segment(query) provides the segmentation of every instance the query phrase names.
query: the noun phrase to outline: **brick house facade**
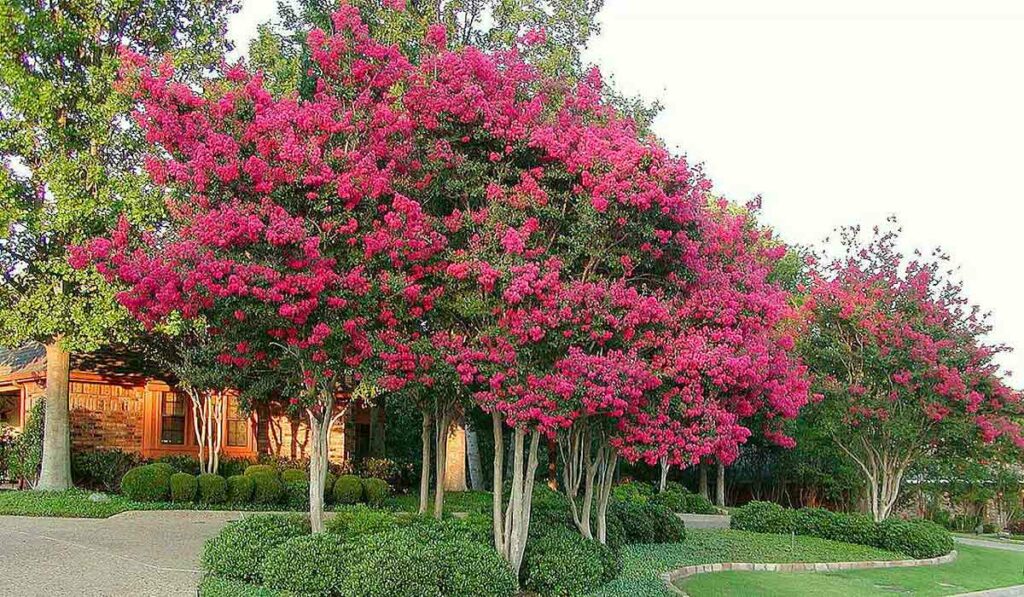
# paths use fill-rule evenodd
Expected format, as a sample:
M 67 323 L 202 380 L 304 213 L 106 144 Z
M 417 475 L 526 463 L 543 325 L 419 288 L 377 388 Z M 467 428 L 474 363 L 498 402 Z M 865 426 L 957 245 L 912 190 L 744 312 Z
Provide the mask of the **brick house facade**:
M 154 376 L 136 373 L 144 367 L 133 367 L 131 358 L 108 355 L 86 359 L 73 357 L 70 378 L 70 413 L 72 446 L 73 450 L 114 449 L 135 452 L 146 458 L 198 453 L 192 422 L 191 402 L 185 393 L 176 391 L 172 383 Z M 311 439 L 308 425 L 303 417 L 288 415 L 280 404 L 265 405 L 252 414 L 243 413 L 230 393 L 222 434 L 223 440 L 222 457 L 256 459 L 260 454 L 295 459 L 306 458 Z M 46 356 L 42 345 L 34 344 L 14 350 L 0 350 L 0 423 L 19 428 L 23 426 L 35 401 L 41 399 L 45 390 Z M 353 456 L 359 449 L 358 435 L 369 428 L 369 410 L 358 408 L 334 427 L 330 441 L 331 462 L 341 463 Z

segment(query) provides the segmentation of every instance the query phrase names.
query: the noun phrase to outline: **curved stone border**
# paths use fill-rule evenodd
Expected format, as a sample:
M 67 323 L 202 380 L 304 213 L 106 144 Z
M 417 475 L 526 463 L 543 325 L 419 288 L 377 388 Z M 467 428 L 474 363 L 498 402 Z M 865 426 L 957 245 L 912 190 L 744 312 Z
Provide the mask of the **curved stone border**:
M 953 562 L 957 557 L 957 551 L 953 550 L 948 554 L 932 558 L 882 561 L 867 561 L 812 563 L 723 563 L 686 566 L 660 575 L 666 585 L 673 594 L 684 596 L 689 595 L 673 583 L 678 580 L 699 574 L 730 571 L 808 572 L 832 572 L 842 570 L 873 569 L 938 565 Z

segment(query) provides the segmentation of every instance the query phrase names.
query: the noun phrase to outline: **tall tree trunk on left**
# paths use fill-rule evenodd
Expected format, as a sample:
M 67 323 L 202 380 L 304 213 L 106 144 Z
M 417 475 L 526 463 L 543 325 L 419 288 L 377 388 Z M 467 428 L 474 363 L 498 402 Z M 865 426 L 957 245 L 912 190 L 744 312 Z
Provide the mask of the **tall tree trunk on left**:
M 41 472 L 36 488 L 41 490 L 56 491 L 69 489 L 72 485 L 69 399 L 70 353 L 63 348 L 58 337 L 45 345 L 47 362 L 46 368 L 45 408 L 44 431 Z
M 307 408 L 311 437 L 309 481 L 310 516 L 311 530 L 314 534 L 324 532 L 324 514 L 326 477 L 329 470 L 329 444 L 331 432 L 335 423 L 347 413 L 347 406 L 338 413 L 334 413 L 334 389 L 332 388 L 321 396 L 318 412 Z
M 470 486 L 475 491 L 483 491 L 485 488 L 483 474 L 481 457 L 478 434 L 476 429 L 472 424 L 470 418 L 466 417 L 465 421 L 466 431 L 466 445 Z
M 717 466 L 716 491 L 716 497 L 715 504 L 720 507 L 725 507 L 725 465 L 718 461 Z
M 699 465 L 699 481 L 698 485 L 699 489 L 699 494 L 706 499 L 710 499 L 709 496 L 708 483 L 707 466 L 703 461 Z

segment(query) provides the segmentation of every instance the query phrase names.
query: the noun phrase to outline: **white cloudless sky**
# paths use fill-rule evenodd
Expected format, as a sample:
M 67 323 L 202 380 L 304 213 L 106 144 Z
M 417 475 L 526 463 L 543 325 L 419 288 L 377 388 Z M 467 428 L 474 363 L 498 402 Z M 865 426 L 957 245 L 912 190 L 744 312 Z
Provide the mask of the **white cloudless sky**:
M 703 164 L 719 192 L 739 203 L 761 194 L 764 219 L 789 243 L 817 244 L 837 226 L 857 223 L 869 228 L 893 214 L 901 220 L 907 249 L 941 247 L 950 254 L 971 300 L 992 311 L 993 341 L 1019 347 L 1000 361 L 1015 373 L 1011 385 L 1024 387 L 1024 282 L 1021 278 L 1024 243 L 1024 2 L 987 0 L 734 1 L 722 0 L 608 0 L 599 18 L 602 29 L 585 54 L 624 92 L 662 101 L 665 107 L 653 128 L 672 148 Z M 273 17 L 275 2 L 247 0 L 230 24 L 229 35 L 243 55 L 258 24 Z

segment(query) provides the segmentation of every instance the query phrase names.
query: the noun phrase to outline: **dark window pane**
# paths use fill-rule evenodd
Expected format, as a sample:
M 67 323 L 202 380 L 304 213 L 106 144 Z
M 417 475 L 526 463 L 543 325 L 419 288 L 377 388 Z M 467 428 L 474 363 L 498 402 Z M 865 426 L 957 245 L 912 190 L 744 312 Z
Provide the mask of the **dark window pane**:
M 233 398 L 229 398 L 227 412 L 227 445 L 233 447 L 245 447 L 248 443 L 248 420 L 244 413 L 239 409 L 237 400 Z
M 165 393 L 162 401 L 161 414 L 161 443 L 183 445 L 185 438 L 185 406 L 184 397 L 173 393 Z

